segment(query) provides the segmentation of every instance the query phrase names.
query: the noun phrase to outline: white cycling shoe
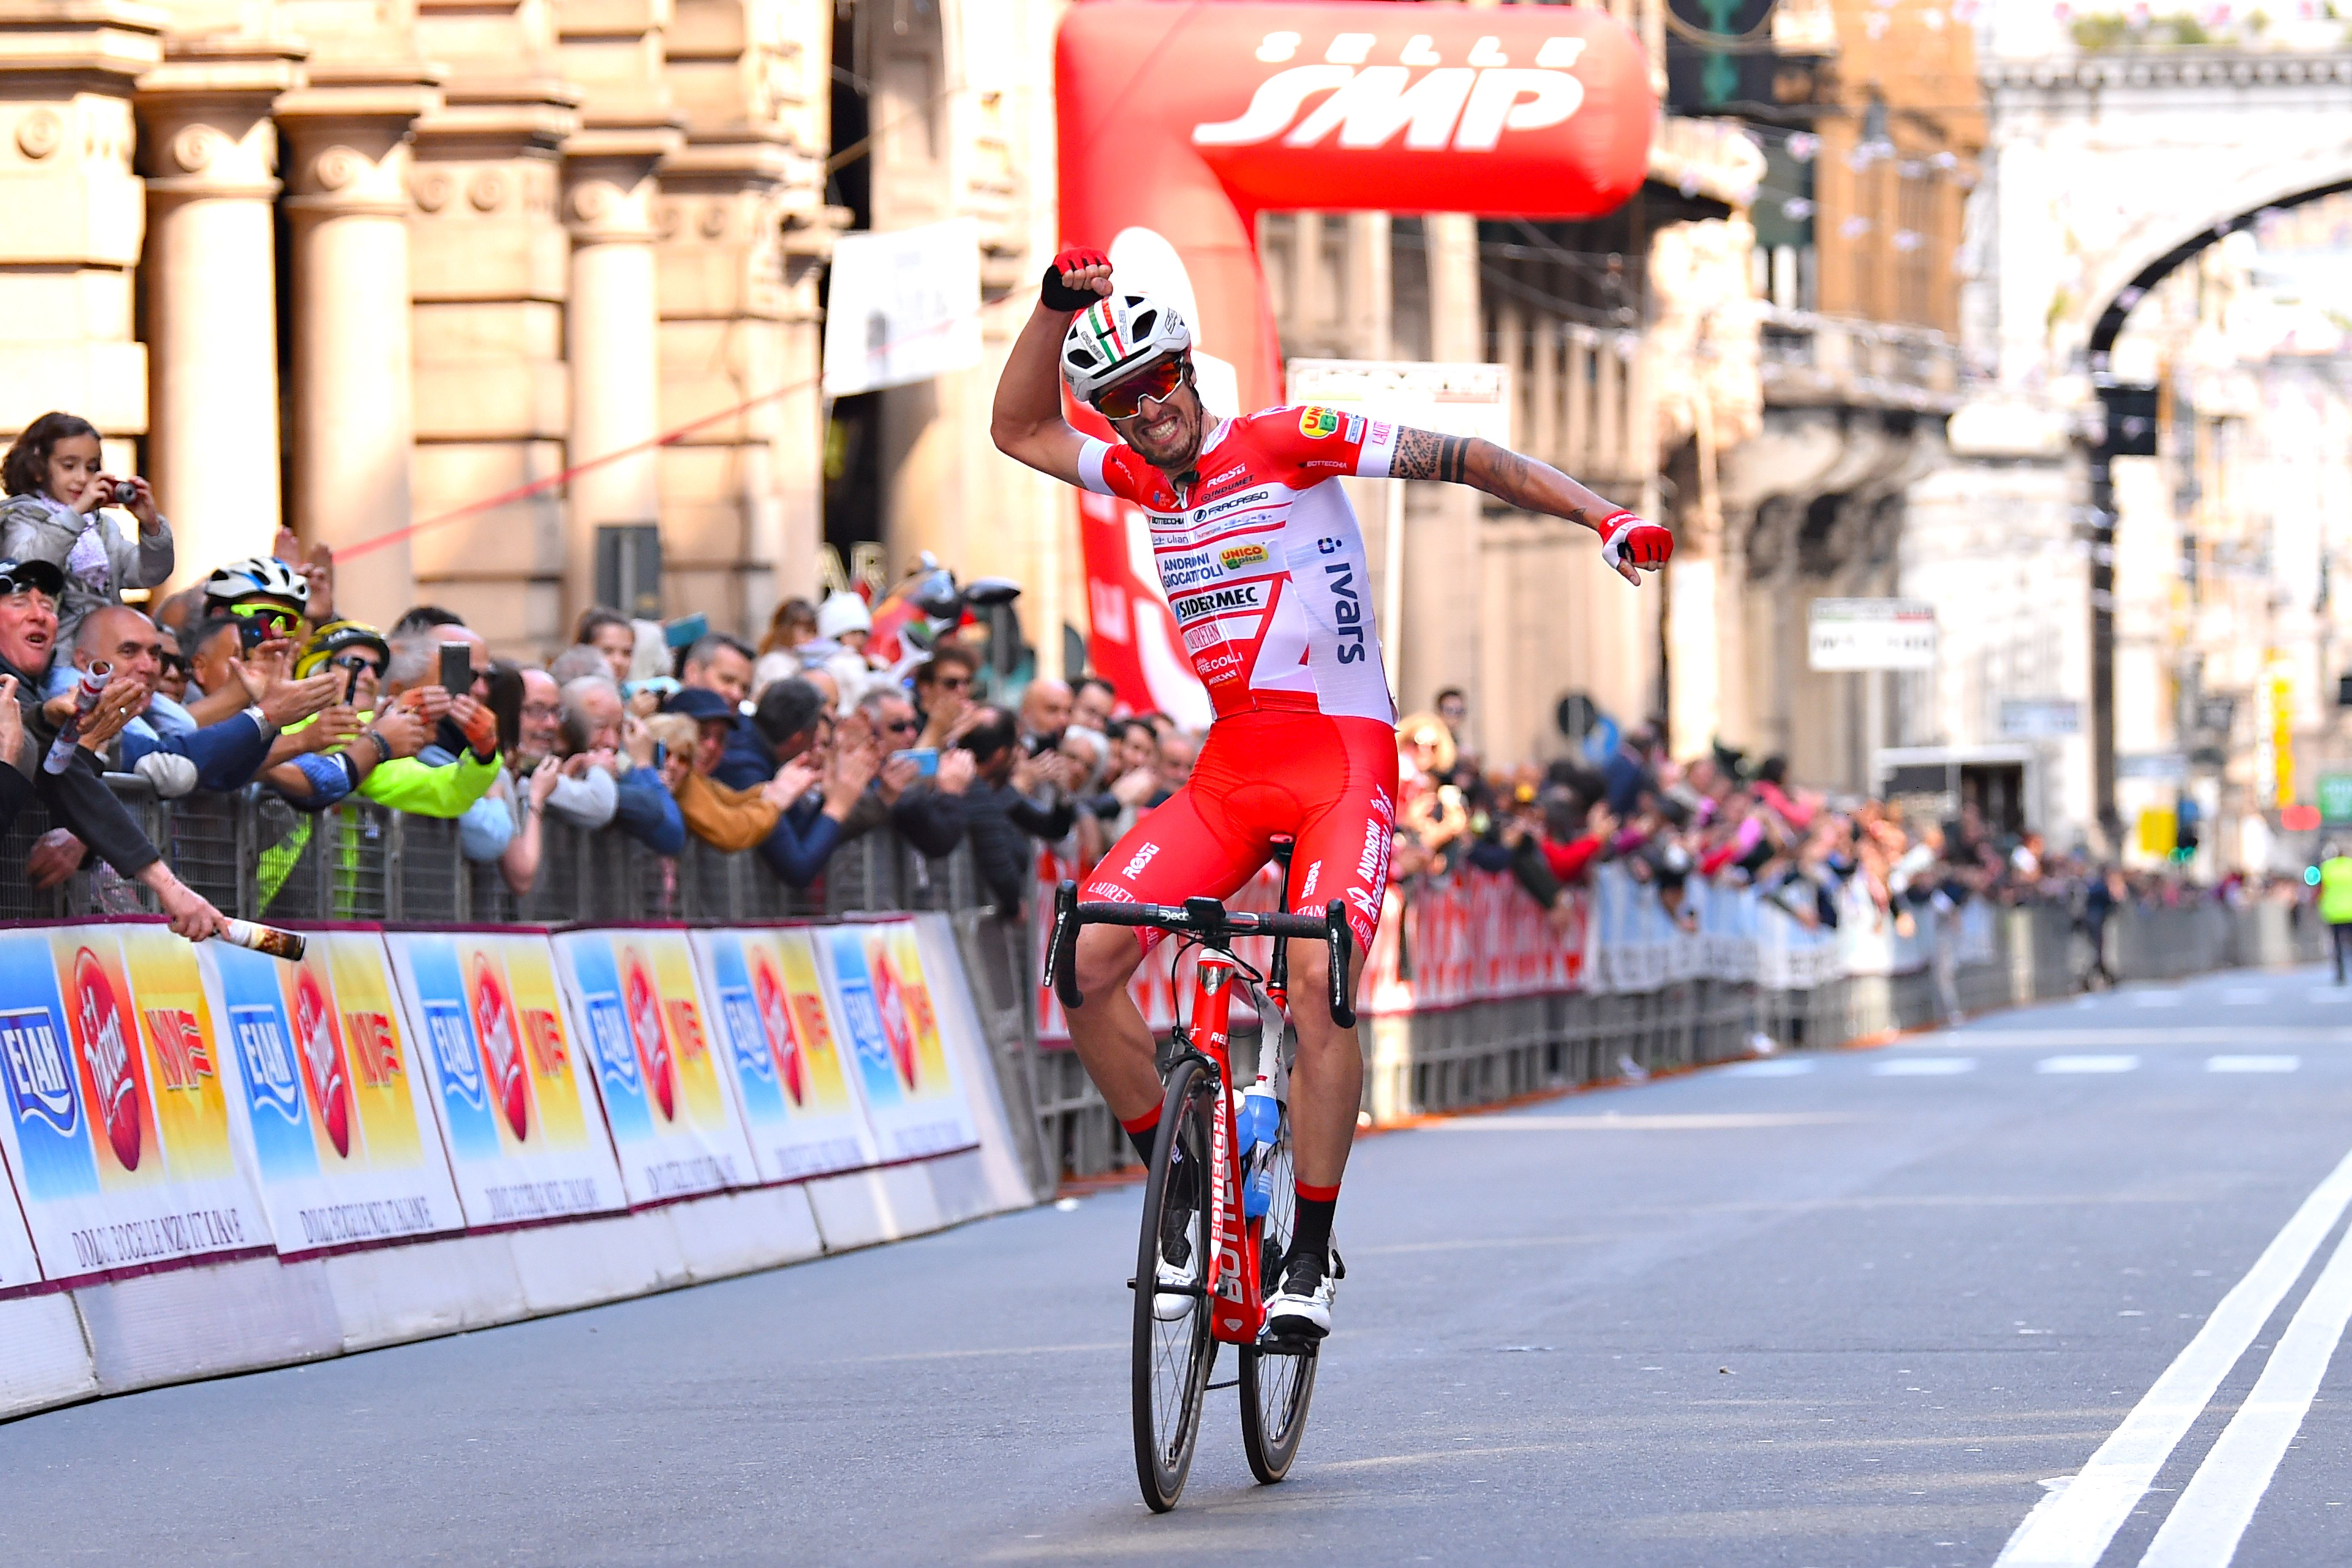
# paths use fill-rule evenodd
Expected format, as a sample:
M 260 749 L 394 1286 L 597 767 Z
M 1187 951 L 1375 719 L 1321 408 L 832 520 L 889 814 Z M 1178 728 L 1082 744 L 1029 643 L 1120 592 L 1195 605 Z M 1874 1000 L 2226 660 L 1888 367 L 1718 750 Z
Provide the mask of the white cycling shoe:
M 1301 1255 L 1289 1258 L 1284 1264 L 1280 1289 L 1267 1300 L 1265 1337 L 1290 1341 L 1320 1341 L 1331 1331 L 1331 1307 L 1337 1281 L 1345 1274 L 1335 1247 L 1326 1258 Z
M 1200 1274 L 1196 1257 L 1188 1256 L 1181 1263 L 1170 1261 L 1164 1250 L 1157 1268 L 1158 1290 L 1154 1301 L 1154 1317 L 1162 1323 L 1181 1321 L 1195 1310 L 1200 1301 Z

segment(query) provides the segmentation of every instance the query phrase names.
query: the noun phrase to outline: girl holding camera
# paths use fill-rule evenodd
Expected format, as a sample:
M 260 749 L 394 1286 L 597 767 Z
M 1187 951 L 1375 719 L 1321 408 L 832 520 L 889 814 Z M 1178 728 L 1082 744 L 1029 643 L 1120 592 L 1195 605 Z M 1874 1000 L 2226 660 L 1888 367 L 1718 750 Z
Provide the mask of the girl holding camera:
M 105 473 L 99 433 L 85 418 L 51 411 L 28 425 L 0 461 L 0 558 L 48 561 L 62 569 L 66 578 L 55 647 L 70 648 L 81 621 L 96 608 L 121 602 L 123 589 L 159 587 L 175 566 L 173 533 L 143 477 L 117 478 Z M 135 542 L 100 516 L 100 509 L 110 505 L 128 510 L 139 522 Z

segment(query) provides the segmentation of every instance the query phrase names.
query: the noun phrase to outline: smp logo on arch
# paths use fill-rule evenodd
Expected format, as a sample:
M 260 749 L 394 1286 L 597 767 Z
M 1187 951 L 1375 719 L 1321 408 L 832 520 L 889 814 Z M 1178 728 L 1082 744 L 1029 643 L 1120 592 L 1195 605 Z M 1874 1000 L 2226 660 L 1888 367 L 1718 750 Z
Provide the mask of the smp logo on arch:
M 1368 150 L 1382 147 L 1403 132 L 1403 148 L 1415 151 L 1494 152 L 1506 131 L 1532 132 L 1561 124 L 1584 104 L 1584 85 L 1571 70 L 1588 44 L 1581 37 L 1549 37 L 1537 47 L 1531 66 L 1515 64 L 1496 36 L 1480 37 L 1461 65 L 1447 65 L 1428 34 L 1415 34 L 1396 51 L 1394 63 L 1370 63 L 1378 39 L 1370 33 L 1339 33 L 1327 47 L 1322 63 L 1298 65 L 1277 72 L 1259 84 L 1247 109 L 1235 120 L 1194 125 L 1190 140 L 1198 147 L 1240 147 L 1279 141 L 1287 147 L 1312 148 L 1333 137 L 1340 149 Z M 1276 65 L 1296 58 L 1304 38 L 1295 31 L 1265 34 L 1255 57 Z M 1327 92 L 1323 101 L 1300 117 L 1309 100 Z

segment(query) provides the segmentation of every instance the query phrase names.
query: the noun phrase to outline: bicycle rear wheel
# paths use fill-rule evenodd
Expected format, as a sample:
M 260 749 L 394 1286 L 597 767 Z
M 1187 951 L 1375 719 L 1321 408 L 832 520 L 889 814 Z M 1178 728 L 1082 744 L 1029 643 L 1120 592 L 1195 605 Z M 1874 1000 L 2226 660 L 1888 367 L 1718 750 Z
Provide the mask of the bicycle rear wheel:
M 1240 1353 L 1239 1391 L 1244 1447 L 1251 1471 L 1262 1484 L 1282 1481 L 1297 1454 L 1311 1399 L 1318 1362 L 1318 1346 L 1309 1341 L 1294 1347 L 1272 1348 L 1243 1347 Z M 1292 1156 L 1292 1129 L 1288 1107 L 1284 1106 L 1278 1140 L 1266 1167 L 1271 1179 L 1270 1204 L 1260 1239 L 1261 1298 L 1270 1297 L 1279 1287 L 1281 1268 L 1295 1230 L 1296 1194 Z
M 1132 1413 L 1138 1479 L 1146 1503 L 1154 1511 L 1169 1511 L 1181 1497 L 1194 1453 L 1216 1343 L 1212 1336 L 1210 1301 L 1204 1284 L 1211 1248 L 1206 1197 L 1211 1173 L 1212 1120 L 1219 1107 L 1214 1083 L 1199 1058 L 1179 1060 L 1171 1075 L 1145 1194 L 1134 1287 Z M 1157 1283 L 1164 1236 L 1184 1238 L 1195 1266 L 1190 1310 L 1169 1321 L 1160 1317 Z

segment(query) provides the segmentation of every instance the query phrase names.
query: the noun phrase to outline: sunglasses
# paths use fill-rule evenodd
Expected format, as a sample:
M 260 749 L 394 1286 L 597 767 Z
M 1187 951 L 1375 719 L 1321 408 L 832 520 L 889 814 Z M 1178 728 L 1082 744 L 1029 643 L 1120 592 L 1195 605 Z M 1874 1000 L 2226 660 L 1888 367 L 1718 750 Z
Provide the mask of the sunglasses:
M 929 683 L 948 690 L 960 690 L 968 689 L 971 684 L 971 677 L 965 676 L 951 677 L 942 676 Z
M 1108 419 L 1125 419 L 1139 414 L 1144 401 L 1163 402 L 1191 378 L 1192 367 L 1188 359 L 1165 360 L 1105 389 L 1094 400 L 1094 406 Z
M 236 618 L 256 624 L 280 634 L 291 633 L 301 626 L 303 617 L 298 613 L 280 605 L 263 604 L 232 605 L 230 613 Z
M 165 674 L 181 677 L 192 677 L 192 664 L 184 656 L 169 652 L 161 654 L 161 664 Z
M 897 733 L 913 731 L 920 728 L 915 720 L 908 719 L 883 723 L 880 728 L 890 732 Z
M 332 668 L 347 671 L 365 671 L 381 679 L 384 668 L 380 662 L 355 656 L 347 656 L 331 660 Z

